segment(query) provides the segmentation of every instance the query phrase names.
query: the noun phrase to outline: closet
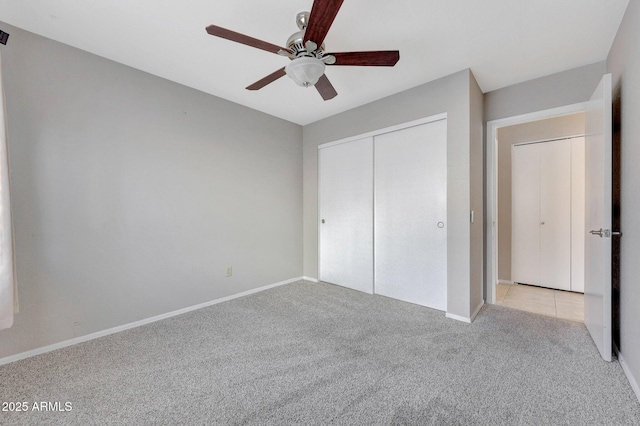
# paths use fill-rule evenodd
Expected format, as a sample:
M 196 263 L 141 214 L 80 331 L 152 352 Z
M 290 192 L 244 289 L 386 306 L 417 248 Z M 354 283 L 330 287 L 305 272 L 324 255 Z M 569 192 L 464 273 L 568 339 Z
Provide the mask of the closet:
M 378 294 L 446 311 L 447 291 L 447 246 L 446 213 L 447 201 L 446 118 L 433 121 L 319 146 L 319 267 L 321 280 L 365 292 Z
M 584 137 L 544 142 L 514 145 L 512 149 L 512 281 L 562 290 L 583 292 L 584 250 Z

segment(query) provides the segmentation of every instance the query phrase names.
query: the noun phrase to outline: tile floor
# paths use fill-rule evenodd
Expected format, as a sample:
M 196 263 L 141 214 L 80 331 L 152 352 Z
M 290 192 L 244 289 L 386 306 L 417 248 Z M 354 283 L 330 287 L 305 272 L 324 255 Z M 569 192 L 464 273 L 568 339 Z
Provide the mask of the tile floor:
M 584 294 L 518 284 L 497 284 L 496 303 L 508 307 L 567 320 L 582 322 L 584 321 Z

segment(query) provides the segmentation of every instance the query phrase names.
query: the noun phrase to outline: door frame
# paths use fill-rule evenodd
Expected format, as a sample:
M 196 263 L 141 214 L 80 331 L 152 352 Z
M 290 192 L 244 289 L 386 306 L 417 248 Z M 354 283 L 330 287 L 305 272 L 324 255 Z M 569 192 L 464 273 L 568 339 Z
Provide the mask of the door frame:
M 486 254 L 486 266 L 485 289 L 486 303 L 496 304 L 496 287 L 498 282 L 497 269 L 498 256 L 497 251 L 498 210 L 497 205 L 498 200 L 497 181 L 497 142 L 497 132 L 499 128 L 578 113 L 586 111 L 587 102 L 573 104 L 510 117 L 487 121 L 486 134 L 486 162 L 485 166 L 487 171 L 485 228 L 486 242 L 485 250 Z

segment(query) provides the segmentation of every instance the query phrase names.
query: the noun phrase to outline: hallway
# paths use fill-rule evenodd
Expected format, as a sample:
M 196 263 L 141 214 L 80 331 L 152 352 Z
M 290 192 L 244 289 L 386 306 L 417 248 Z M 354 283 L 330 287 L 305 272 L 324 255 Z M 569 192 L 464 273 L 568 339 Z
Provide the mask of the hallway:
M 496 304 L 525 311 L 572 321 L 584 322 L 584 294 L 520 284 L 497 284 Z

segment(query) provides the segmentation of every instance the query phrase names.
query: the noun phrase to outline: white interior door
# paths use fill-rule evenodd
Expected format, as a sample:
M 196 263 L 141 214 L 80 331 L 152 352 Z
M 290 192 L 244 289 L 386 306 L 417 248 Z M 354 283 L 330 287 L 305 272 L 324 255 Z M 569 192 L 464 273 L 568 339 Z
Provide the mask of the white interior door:
M 373 294 L 373 138 L 369 137 L 361 140 L 326 147 L 319 149 L 319 178 L 320 260 L 319 270 L 320 280 Z
M 540 208 L 540 275 L 541 285 L 545 287 L 564 290 L 571 290 L 571 143 L 569 139 L 536 144 L 540 150 L 540 185 L 541 189 Z
M 447 307 L 447 245 L 446 214 L 447 194 L 446 119 L 376 136 L 374 141 L 375 165 L 375 293 L 405 301 L 445 311 Z
M 612 354 L 611 249 L 612 201 L 612 102 L 611 75 L 607 74 L 602 79 L 588 104 L 586 116 L 586 144 L 585 148 L 586 176 L 585 196 L 586 200 L 586 214 L 585 261 L 584 316 L 585 324 L 605 361 L 611 361 Z
M 512 281 L 534 285 L 541 285 L 540 268 L 540 201 L 541 197 L 540 174 L 540 150 L 537 143 L 513 146 L 512 151 Z

